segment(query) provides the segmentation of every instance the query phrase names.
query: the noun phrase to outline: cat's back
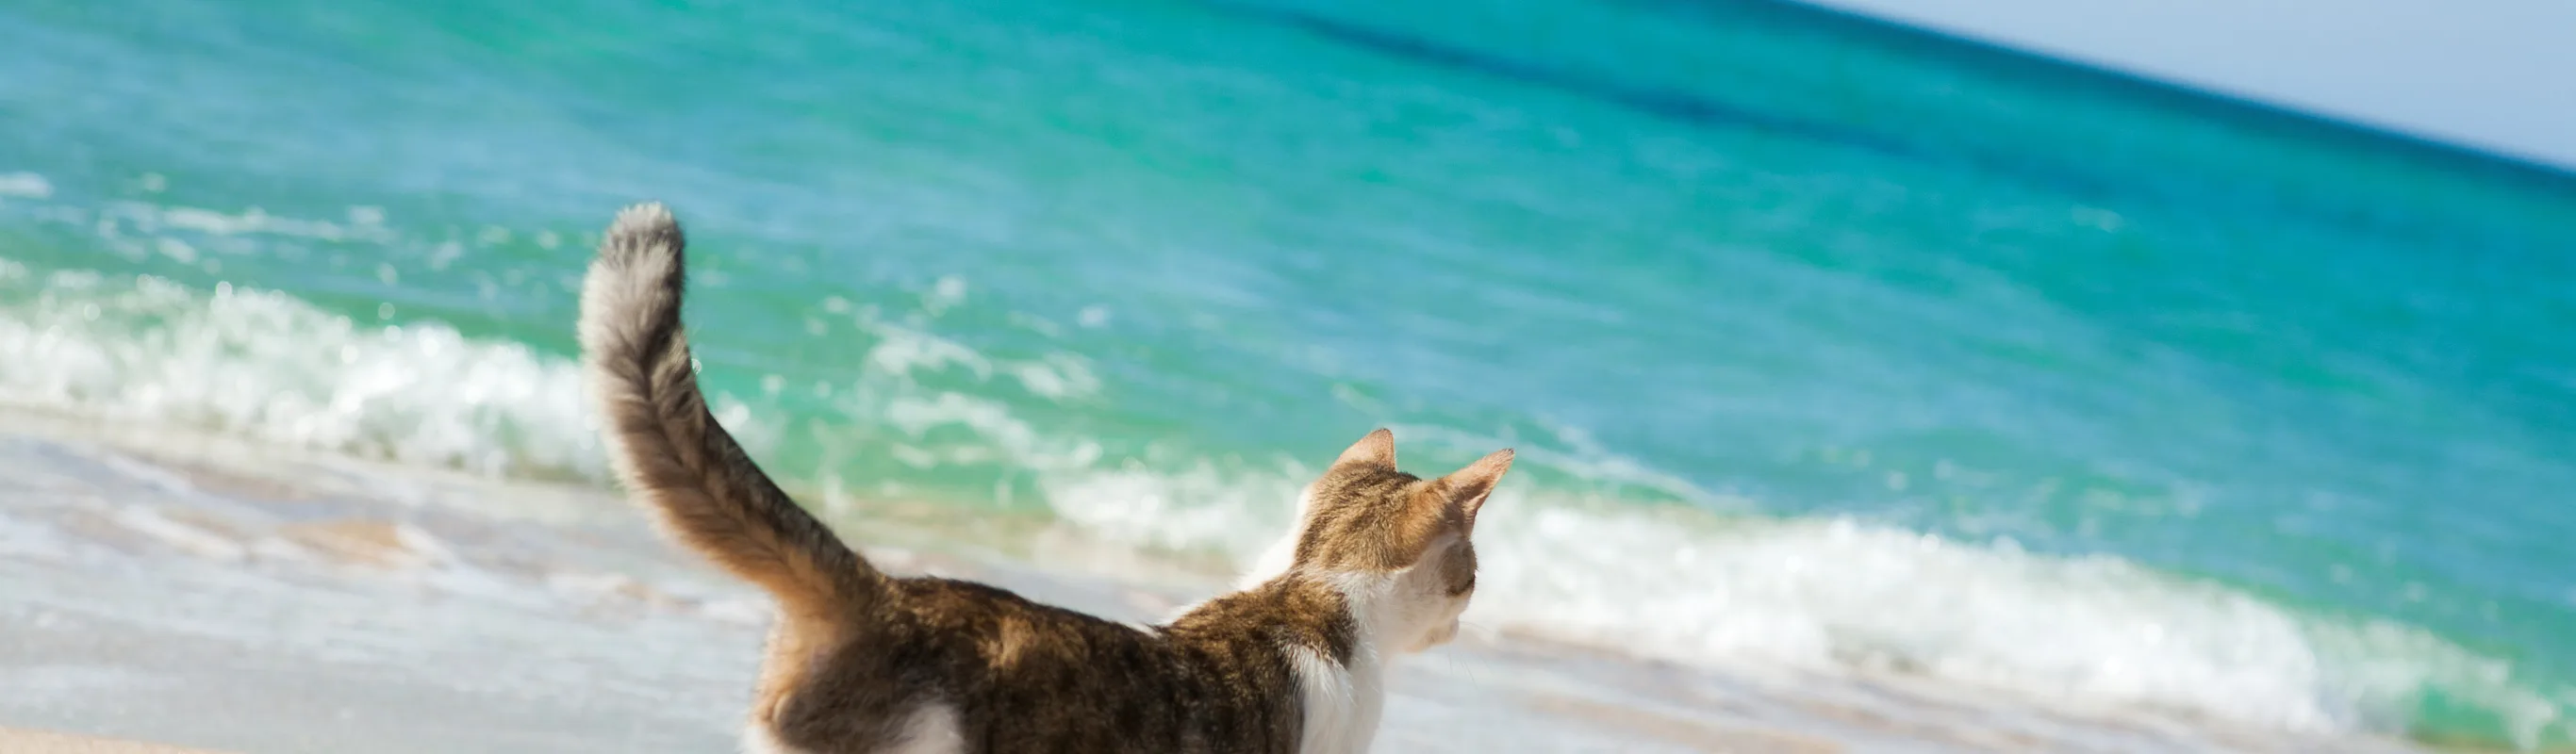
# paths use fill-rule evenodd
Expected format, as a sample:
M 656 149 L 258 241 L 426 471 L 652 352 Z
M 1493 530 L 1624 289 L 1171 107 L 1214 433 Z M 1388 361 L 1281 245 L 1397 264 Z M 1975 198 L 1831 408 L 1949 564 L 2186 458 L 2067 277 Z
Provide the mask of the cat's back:
M 894 596 L 857 624 L 862 628 L 826 656 L 780 715 L 780 738 L 816 753 L 870 750 L 920 720 L 946 718 L 952 720 L 963 752 L 1293 752 L 1300 712 L 1285 655 L 1257 634 L 1213 635 L 1196 631 L 1172 635 L 1031 601 L 1000 587 L 938 578 L 900 579 Z M 834 748 L 831 740 L 871 739 L 879 744 Z

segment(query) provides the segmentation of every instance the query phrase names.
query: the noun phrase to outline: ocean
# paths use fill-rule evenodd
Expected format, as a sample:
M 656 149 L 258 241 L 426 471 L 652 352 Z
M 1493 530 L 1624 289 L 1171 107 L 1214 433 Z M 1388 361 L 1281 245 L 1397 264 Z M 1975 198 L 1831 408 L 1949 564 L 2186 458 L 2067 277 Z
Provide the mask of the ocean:
M 1488 512 L 1474 624 L 1686 665 L 1904 674 L 1957 689 L 2163 710 L 2264 727 L 2528 748 L 2576 744 L 2576 337 L 2576 176 L 2205 97 L 1786 4 L 1748 0 L 1229 0 L 686 3 L 321 0 L 22 0 L 0 7 L 0 397 L 10 412 L 188 431 L 522 481 L 607 484 L 571 339 L 578 280 L 600 228 L 626 202 L 668 201 L 692 235 L 694 344 L 721 416 L 779 478 L 827 516 L 903 500 L 957 520 L 1066 525 L 1120 546 L 1223 564 L 1245 562 L 1287 526 L 1296 488 L 1366 430 L 1393 427 L 1407 468 L 1432 474 L 1507 445 L 1521 458 Z

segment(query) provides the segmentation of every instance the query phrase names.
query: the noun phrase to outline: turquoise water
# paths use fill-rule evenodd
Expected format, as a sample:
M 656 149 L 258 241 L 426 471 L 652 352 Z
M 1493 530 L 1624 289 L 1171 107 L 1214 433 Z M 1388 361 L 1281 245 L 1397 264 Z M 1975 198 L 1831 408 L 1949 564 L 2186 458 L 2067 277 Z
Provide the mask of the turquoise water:
M 2259 724 L 2540 746 L 2576 739 L 2576 458 L 2576 179 L 2190 97 L 1778 5 L 1738 2 L 1011 2 L 718 4 L 142 0 L 117 6 L 38 0 L 0 6 L 0 379 L 0 401 L 508 475 L 600 478 L 572 360 L 573 289 L 597 229 L 625 201 L 671 201 L 697 243 L 692 319 L 710 387 L 771 467 L 823 508 L 892 496 L 1049 517 L 1139 545 L 1246 555 L 1285 525 L 1287 500 L 1315 466 L 1371 426 L 1394 425 L 1408 466 L 1461 463 L 1503 443 L 1521 449 L 1474 620 L 1686 662 L 1859 668 L 1931 675 L 1963 688 L 2182 710 Z

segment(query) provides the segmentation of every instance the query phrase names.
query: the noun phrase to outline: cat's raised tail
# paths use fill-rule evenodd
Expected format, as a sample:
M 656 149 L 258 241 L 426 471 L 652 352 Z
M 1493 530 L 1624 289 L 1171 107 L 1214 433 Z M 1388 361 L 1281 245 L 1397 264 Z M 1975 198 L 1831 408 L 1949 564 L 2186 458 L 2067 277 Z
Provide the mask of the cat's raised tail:
M 774 594 L 787 624 L 834 623 L 867 607 L 890 590 L 887 578 L 794 502 L 748 456 L 711 414 L 699 387 L 681 319 L 684 279 L 684 238 L 678 223 L 661 203 L 645 203 L 623 209 L 605 234 L 582 288 L 579 336 L 588 378 L 616 474 L 633 497 L 649 503 L 663 532 L 734 574 Z

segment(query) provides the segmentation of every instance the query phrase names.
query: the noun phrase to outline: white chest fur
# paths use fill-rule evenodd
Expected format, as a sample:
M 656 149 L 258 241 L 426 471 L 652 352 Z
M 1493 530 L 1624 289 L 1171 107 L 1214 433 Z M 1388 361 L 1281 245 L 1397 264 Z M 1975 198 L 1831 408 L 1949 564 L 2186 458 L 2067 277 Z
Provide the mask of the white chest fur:
M 1347 668 L 1305 647 L 1290 650 L 1292 666 L 1300 685 L 1304 717 L 1300 754 L 1366 754 L 1375 734 L 1383 704 L 1382 676 L 1373 649 L 1363 645 Z

